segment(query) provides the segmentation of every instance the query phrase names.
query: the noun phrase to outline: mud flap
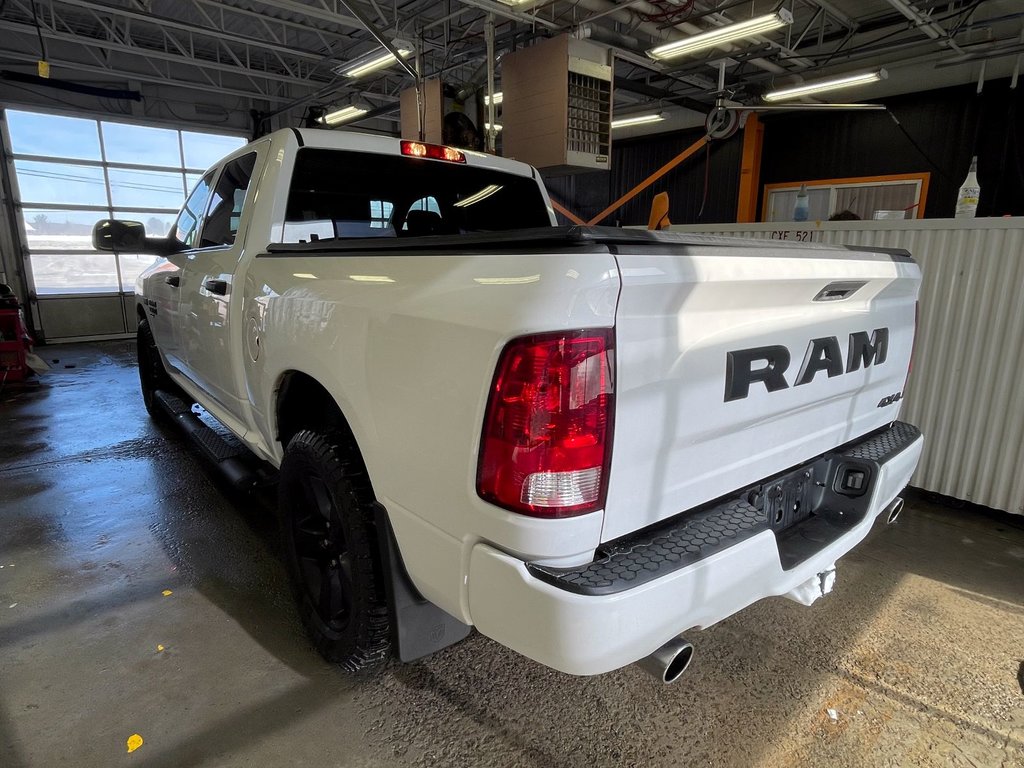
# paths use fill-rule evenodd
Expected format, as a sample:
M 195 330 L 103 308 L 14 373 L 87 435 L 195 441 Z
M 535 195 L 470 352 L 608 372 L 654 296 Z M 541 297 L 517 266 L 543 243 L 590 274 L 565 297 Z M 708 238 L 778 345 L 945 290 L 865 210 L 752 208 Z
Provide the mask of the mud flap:
M 380 503 L 374 503 L 375 518 L 387 593 L 393 646 L 400 661 L 409 662 L 419 659 L 465 639 L 472 632 L 472 627 L 461 622 L 420 595 L 410 580 L 403 563 L 386 510 Z

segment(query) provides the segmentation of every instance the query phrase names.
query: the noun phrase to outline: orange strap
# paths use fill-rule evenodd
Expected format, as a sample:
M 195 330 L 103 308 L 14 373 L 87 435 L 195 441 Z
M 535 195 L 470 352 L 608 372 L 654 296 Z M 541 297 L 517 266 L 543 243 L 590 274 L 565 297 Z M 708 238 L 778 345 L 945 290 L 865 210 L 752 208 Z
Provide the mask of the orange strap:
M 645 179 L 638 185 L 617 200 L 587 223 L 589 225 L 594 225 L 598 223 L 659 179 L 679 165 L 708 143 L 708 137 L 704 136 Z
M 584 225 L 587 223 L 574 214 L 552 198 L 551 199 L 551 204 L 555 211 L 561 214 L 577 225 Z

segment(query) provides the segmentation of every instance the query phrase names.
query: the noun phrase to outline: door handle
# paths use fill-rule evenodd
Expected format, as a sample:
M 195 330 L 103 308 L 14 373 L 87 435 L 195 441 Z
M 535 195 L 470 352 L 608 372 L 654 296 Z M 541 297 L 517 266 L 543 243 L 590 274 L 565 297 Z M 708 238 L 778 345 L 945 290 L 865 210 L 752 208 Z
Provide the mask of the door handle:
M 203 287 L 210 293 L 223 296 L 227 294 L 227 283 L 225 280 L 213 279 L 204 280 Z
M 827 284 L 812 300 L 817 302 L 842 300 L 851 296 L 866 284 L 866 281 L 841 281 Z
M 176 275 L 166 276 L 164 282 L 169 286 L 177 288 L 180 284 L 180 276 Z

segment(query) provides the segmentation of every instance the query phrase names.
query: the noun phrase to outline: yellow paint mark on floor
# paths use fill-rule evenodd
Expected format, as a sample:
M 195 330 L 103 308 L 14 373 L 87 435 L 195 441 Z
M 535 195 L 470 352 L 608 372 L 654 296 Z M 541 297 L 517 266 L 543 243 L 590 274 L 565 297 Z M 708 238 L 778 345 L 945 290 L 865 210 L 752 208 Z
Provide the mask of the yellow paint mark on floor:
M 127 752 L 132 753 L 144 744 L 142 736 L 136 733 L 131 735 L 126 742 Z

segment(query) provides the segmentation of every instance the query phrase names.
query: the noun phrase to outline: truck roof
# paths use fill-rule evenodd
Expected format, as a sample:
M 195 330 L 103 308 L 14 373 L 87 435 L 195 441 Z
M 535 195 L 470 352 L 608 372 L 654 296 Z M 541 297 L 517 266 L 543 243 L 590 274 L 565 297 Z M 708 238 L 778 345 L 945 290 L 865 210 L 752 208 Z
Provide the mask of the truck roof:
M 298 138 L 300 146 L 396 155 L 401 155 L 402 139 L 351 131 L 303 128 L 286 128 L 274 133 L 285 133 L 292 132 Z M 465 155 L 467 165 L 486 168 L 526 177 L 536 178 L 536 172 L 530 165 L 517 161 L 473 150 L 458 148 Z

